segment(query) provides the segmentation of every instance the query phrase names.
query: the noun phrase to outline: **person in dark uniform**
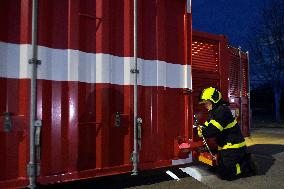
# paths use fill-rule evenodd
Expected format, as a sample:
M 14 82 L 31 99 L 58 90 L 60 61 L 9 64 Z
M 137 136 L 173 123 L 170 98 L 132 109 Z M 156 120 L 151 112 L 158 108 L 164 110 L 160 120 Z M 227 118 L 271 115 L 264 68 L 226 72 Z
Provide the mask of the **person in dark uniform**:
M 216 142 L 218 146 L 218 151 L 220 159 L 218 163 L 217 172 L 222 179 L 228 180 L 232 180 L 245 175 L 256 175 L 258 171 L 257 166 L 250 153 L 247 152 L 247 147 L 239 125 L 228 107 L 229 103 L 224 101 L 220 92 L 216 88 L 210 87 L 203 90 L 199 97 L 200 103 L 204 104 L 206 108 L 209 112 L 208 118 L 204 124 L 198 127 L 198 135 L 205 138 L 212 137 L 216 137 Z

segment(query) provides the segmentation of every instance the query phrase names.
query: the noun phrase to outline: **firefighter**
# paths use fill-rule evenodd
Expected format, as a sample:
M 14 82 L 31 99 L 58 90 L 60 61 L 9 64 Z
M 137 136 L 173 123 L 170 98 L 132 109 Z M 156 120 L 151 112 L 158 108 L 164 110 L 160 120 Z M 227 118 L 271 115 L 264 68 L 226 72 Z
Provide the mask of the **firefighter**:
M 209 113 L 207 121 L 202 125 L 198 127 L 198 136 L 207 138 L 210 137 L 215 137 L 218 148 L 219 159 L 218 164 L 216 171 L 222 179 L 228 180 L 232 180 L 241 176 L 248 175 L 257 175 L 257 167 L 251 155 L 247 151 L 247 147 L 243 136 L 240 129 L 239 125 L 228 107 L 229 103 L 224 101 L 220 92 L 216 88 L 210 87 L 203 90 L 199 97 L 200 103 L 204 104 Z

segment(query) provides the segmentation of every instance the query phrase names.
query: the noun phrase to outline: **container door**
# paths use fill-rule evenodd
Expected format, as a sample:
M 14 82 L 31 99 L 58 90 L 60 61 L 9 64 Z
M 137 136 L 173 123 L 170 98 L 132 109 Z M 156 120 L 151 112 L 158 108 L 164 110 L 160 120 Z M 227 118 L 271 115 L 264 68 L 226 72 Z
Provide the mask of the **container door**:
M 43 120 L 42 133 L 41 183 L 59 180 L 58 175 L 62 176 L 62 180 L 69 179 L 68 173 L 84 172 L 86 174 L 72 174 L 73 178 L 92 177 L 108 174 L 117 173 L 122 170 L 118 167 L 125 165 L 130 166 L 130 155 L 132 151 L 130 132 L 132 121 L 130 120 L 131 108 L 130 102 L 133 97 L 129 95 L 131 90 L 130 81 L 130 49 L 131 45 L 130 34 L 131 29 L 129 16 L 131 16 L 130 11 L 131 1 L 91 0 L 57 1 L 39 1 L 39 45 L 39 57 L 42 61 L 39 72 L 41 79 L 38 80 L 38 117 Z
M 139 51 L 138 56 L 141 57 L 139 64 L 139 93 L 138 97 L 139 101 L 139 115 L 143 119 L 142 128 L 142 144 L 140 154 L 140 166 L 143 168 L 152 168 L 171 164 L 171 160 L 177 158 L 175 152 L 177 145 L 176 141 L 178 136 L 185 136 L 189 134 L 189 117 L 190 112 L 189 103 L 189 95 L 184 95 L 184 89 L 191 88 L 190 62 L 186 60 L 187 54 L 185 46 L 186 44 L 187 27 L 185 18 L 186 10 L 186 5 L 185 1 L 168 0 L 158 1 L 146 0 L 148 1 L 140 1 L 139 30 L 138 38 L 139 46 Z
M 249 132 L 250 122 L 249 98 L 248 67 L 248 61 L 247 54 L 243 52 L 240 52 L 239 49 L 233 47 L 229 47 L 230 65 L 229 88 L 229 98 L 232 111 L 233 114 L 237 119 L 242 129 L 244 136 L 248 136 Z
M 248 136 L 249 135 L 250 125 L 250 108 L 249 87 L 248 68 L 248 58 L 247 53 L 241 52 L 241 62 L 242 66 L 241 69 L 241 73 L 240 77 L 242 77 L 242 99 L 241 104 L 242 102 L 242 110 L 241 115 L 242 113 L 242 129 L 244 136 Z
M 28 140 L 29 136 L 28 132 L 29 114 L 29 80 L 23 79 L 28 77 L 25 71 L 28 66 L 27 47 L 28 39 L 27 34 L 29 30 L 27 21 L 29 13 L 28 3 L 27 2 L 3 0 L 0 7 L 0 18 L 1 28 L 5 28 L 0 31 L 0 188 L 9 187 L 13 188 L 25 186 L 26 172 L 26 166 L 27 164 L 29 151 L 28 146 Z
M 241 102 L 240 99 L 240 66 L 239 51 L 237 48 L 231 47 L 229 45 L 229 55 L 230 59 L 229 60 L 230 66 L 229 85 L 229 99 L 231 110 L 233 114 L 236 118 L 239 123 L 240 121 L 240 107 L 241 109 L 240 102 Z
M 1 169 L 0 176 L 0 185 L 1 187 L 1 182 L 9 180 L 14 180 L 13 182 L 20 177 L 24 177 L 26 172 L 27 158 L 27 126 L 27 115 L 25 98 L 27 98 L 26 88 L 29 86 L 27 82 L 23 80 L 17 79 L 6 78 L 0 77 L 0 84 L 1 88 L 0 97 L 0 110 L 1 114 L 0 119 L 0 165 Z

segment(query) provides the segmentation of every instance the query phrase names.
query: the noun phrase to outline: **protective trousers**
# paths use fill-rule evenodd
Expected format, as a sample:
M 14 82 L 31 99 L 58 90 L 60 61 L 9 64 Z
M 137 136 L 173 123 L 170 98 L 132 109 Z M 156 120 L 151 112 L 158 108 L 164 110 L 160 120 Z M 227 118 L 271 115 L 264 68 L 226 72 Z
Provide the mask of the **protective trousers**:
M 221 179 L 228 180 L 233 180 L 243 175 L 245 175 L 249 172 L 247 159 L 248 153 L 247 155 L 246 147 L 240 147 L 242 148 L 232 149 L 220 150 L 219 153 L 220 157 L 219 164 L 217 168 L 217 171 Z

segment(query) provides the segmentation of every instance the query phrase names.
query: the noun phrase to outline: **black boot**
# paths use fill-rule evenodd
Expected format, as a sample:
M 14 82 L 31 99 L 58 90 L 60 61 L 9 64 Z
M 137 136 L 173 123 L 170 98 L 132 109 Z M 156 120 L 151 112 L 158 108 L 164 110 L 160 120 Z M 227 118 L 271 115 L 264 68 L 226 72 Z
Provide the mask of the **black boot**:
M 249 172 L 253 175 L 257 175 L 259 174 L 259 170 L 255 156 L 249 153 L 247 153 L 244 158 L 244 162 L 245 161 L 247 165 L 246 165 Z

